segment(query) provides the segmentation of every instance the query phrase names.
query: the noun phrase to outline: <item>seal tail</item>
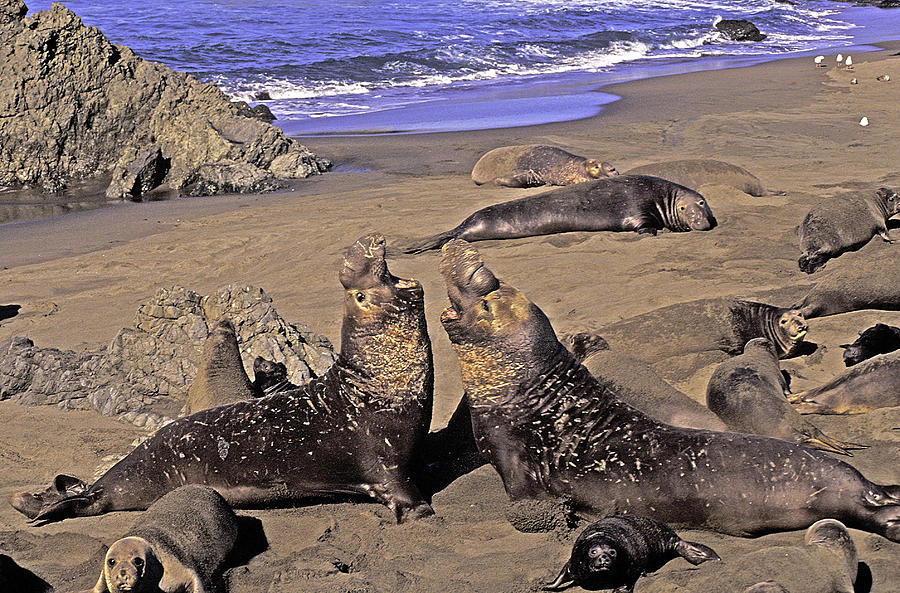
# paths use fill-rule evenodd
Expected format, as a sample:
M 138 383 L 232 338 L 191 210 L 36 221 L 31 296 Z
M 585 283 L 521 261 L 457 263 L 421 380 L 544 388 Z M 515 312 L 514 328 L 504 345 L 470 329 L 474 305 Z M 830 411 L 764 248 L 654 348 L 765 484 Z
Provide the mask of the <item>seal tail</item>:
M 416 254 L 435 249 L 439 249 L 446 243 L 456 237 L 456 228 L 452 230 L 443 232 L 425 239 L 418 239 L 412 240 L 406 243 L 401 243 L 396 246 L 402 253 L 411 254 Z
M 721 560 L 720 556 L 711 548 L 702 544 L 681 540 L 675 546 L 675 551 L 682 557 L 693 565 L 698 565 L 704 562 L 716 560 Z
M 568 561 L 554 581 L 543 586 L 541 589 L 551 591 L 558 591 L 563 590 L 573 585 L 574 585 L 574 578 L 570 570 Z

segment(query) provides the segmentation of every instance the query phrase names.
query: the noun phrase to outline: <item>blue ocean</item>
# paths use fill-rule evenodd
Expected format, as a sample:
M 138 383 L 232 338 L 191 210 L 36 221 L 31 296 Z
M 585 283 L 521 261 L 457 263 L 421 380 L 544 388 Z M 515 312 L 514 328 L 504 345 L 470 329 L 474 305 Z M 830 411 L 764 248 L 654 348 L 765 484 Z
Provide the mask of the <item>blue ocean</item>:
M 137 3 L 124 0 L 62 0 L 88 24 L 99 28 L 114 42 L 127 45 L 144 58 L 161 62 L 216 84 L 235 99 L 265 103 L 278 118 L 276 123 L 292 134 L 392 132 L 475 129 L 559 121 L 592 115 L 614 97 L 593 90 L 605 83 L 666 73 L 735 65 L 828 48 L 860 46 L 867 41 L 896 37 L 900 31 L 900 11 L 850 7 L 844 3 L 813 0 L 738 0 L 666 0 L 651 3 L 635 0 L 176 0 Z M 746 18 L 768 36 L 757 43 L 728 41 L 713 26 L 719 19 Z M 49 8 L 49 0 L 27 2 L 32 12 Z

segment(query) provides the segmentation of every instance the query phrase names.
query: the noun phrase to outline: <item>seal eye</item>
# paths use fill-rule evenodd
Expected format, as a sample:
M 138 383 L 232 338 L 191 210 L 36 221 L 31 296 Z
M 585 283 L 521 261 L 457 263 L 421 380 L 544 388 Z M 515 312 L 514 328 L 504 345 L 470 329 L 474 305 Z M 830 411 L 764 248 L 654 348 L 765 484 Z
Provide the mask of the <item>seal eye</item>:
M 364 293 L 360 292 L 356 292 L 355 297 L 357 302 L 361 303 L 365 301 L 366 297 Z
M 132 560 L 132 563 L 135 567 L 140 569 L 144 564 L 144 561 L 141 557 L 137 557 Z
M 588 553 L 590 558 L 595 558 L 600 555 L 601 551 L 602 550 L 598 547 L 594 547 L 590 549 Z
M 704 200 L 699 200 L 697 203 L 697 205 L 702 206 L 705 204 Z
M 107 561 L 108 566 L 113 567 L 114 567 L 116 563 L 116 559 L 114 558 L 109 558 Z
M 681 203 L 678 207 L 678 210 L 683 212 L 684 211 L 686 210 L 686 205 L 682 204 Z
M 613 558 L 616 557 L 617 553 L 615 549 L 609 549 L 607 553 L 609 557 Z
M 786 319 L 782 319 L 778 322 L 782 325 L 786 325 L 788 320 Z

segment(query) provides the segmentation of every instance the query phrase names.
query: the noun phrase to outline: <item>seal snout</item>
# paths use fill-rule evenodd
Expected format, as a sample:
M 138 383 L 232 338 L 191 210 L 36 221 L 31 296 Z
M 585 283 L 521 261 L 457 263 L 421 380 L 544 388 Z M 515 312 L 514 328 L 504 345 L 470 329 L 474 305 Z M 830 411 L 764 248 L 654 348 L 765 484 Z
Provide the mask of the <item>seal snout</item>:
M 379 233 L 374 233 L 360 238 L 354 244 L 350 246 L 345 254 L 339 276 L 340 282 L 346 289 L 357 288 L 365 288 L 375 283 L 384 282 L 388 275 L 387 265 L 385 261 L 386 242 L 384 236 Z
M 445 244 L 442 250 L 442 258 L 440 269 L 448 289 L 448 294 L 453 308 L 457 314 L 468 305 L 499 288 L 499 281 L 485 265 L 480 253 L 469 245 L 466 241 L 455 239 Z

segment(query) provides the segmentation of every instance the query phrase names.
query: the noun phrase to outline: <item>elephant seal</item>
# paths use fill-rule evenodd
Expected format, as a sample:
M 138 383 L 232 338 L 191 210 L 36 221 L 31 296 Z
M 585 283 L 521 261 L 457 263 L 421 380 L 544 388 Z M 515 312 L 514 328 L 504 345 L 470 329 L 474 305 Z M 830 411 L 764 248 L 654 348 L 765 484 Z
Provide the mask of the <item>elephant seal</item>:
M 844 349 L 843 360 L 845 366 L 850 367 L 879 354 L 885 354 L 900 349 L 900 328 L 879 323 L 860 333 L 858 338 L 852 343 L 839 345 Z
M 887 230 L 887 220 L 900 212 L 900 197 L 894 190 L 882 187 L 871 195 L 865 196 L 852 195 L 843 199 L 837 198 L 814 208 L 807 214 L 799 228 L 800 249 L 802 254 L 798 260 L 799 269 L 810 274 L 821 268 L 827 260 L 837 257 L 844 252 L 858 249 L 878 234 L 885 242 L 892 243 Z
M 900 384 L 900 350 L 886 354 L 876 356 L 848 369 L 820 387 L 790 395 L 789 400 L 800 414 L 854 414 L 865 413 L 879 408 L 900 406 L 900 389 L 895 388 Z
M 91 593 L 153 593 L 159 591 L 191 591 L 195 593 L 209 590 L 235 546 L 239 532 L 238 519 L 221 495 L 210 487 L 198 485 L 186 485 L 169 492 L 151 505 L 127 535 L 113 543 L 106 553 L 102 572 Z
M 29 570 L 17 564 L 10 556 L 0 553 L 0 591 L 15 593 L 53 593 L 53 587 L 46 581 Z
M 664 522 L 743 536 L 803 528 L 821 518 L 838 518 L 846 524 L 900 541 L 900 485 L 880 486 L 864 478 L 857 469 L 824 453 L 768 437 L 672 427 L 658 422 L 618 400 L 589 373 L 558 340 L 546 315 L 515 288 L 498 280 L 486 266 L 479 253 L 465 241 L 453 240 L 444 247 L 440 268 L 451 305 L 443 310 L 440 320 L 457 354 L 474 436 L 480 452 L 498 472 L 510 500 L 556 497 L 572 500 L 576 508 L 603 515 L 626 510 Z
M 273 393 L 295 389 L 299 387 L 289 381 L 288 377 L 287 366 L 283 363 L 268 360 L 258 355 L 254 360 L 253 366 L 254 376 L 253 384 L 255 388 L 259 390 L 266 395 Z
M 329 371 L 298 389 L 204 410 L 167 424 L 82 492 L 67 484 L 68 493 L 43 505 L 42 494 L 15 493 L 10 499 L 11 504 L 34 520 L 47 521 L 73 516 L 96 515 L 111 511 L 145 509 L 165 493 L 190 482 L 214 487 L 232 506 L 293 503 L 328 497 L 367 496 L 389 506 L 398 521 L 433 514 L 410 476 L 430 424 L 433 393 L 432 353 L 425 320 L 422 284 L 393 276 L 386 267 L 384 236 L 375 233 L 360 239 L 347 250 L 339 276 L 344 289 L 344 313 L 340 355 Z
M 575 231 L 633 231 L 655 235 L 659 229 L 666 228 L 673 231 L 711 230 L 717 223 L 704 197 L 693 190 L 656 177 L 629 175 L 595 180 L 553 190 L 539 194 L 489 206 L 473 213 L 455 228 L 421 240 L 414 241 L 402 249 L 406 253 L 418 253 L 438 248 L 451 239 L 458 238 L 470 241 L 519 238 Z
M 795 307 L 808 319 L 832 315 L 865 309 L 900 310 L 900 266 L 894 264 L 898 255 L 897 247 L 883 242 L 870 242 L 857 252 L 846 254 L 833 263 L 834 269 L 824 276 L 812 287 L 800 303 Z
M 746 342 L 756 337 L 765 337 L 773 343 L 780 358 L 792 357 L 800 351 L 808 331 L 808 325 L 804 316 L 794 308 L 779 307 L 764 303 L 734 298 L 711 298 L 679 303 L 656 309 L 603 327 L 597 332 L 605 337 L 614 350 L 632 352 L 644 362 L 655 363 L 662 359 L 692 353 L 720 350 L 733 355 L 741 353 Z M 654 340 L 648 340 L 648 336 L 655 336 Z
M 249 379 L 244 369 L 234 326 L 228 319 L 223 318 L 217 321 L 205 343 L 196 377 L 188 391 L 187 400 L 184 410 L 186 415 L 204 409 L 259 397 L 263 394 Z
M 636 174 L 656 176 L 688 187 L 695 188 L 705 184 L 718 184 L 731 186 L 743 192 L 753 196 L 763 196 L 767 193 L 759 179 L 744 168 L 723 161 L 704 159 L 685 159 L 648 164 L 631 169 L 625 173 L 629 175 Z
M 667 525 L 651 518 L 635 515 L 615 515 L 599 520 L 583 530 L 575 541 L 570 559 L 553 582 L 543 589 L 558 591 L 576 585 L 588 590 L 613 589 L 620 593 L 631 593 L 638 578 L 644 574 L 655 571 L 679 555 L 694 565 L 720 558 L 714 550 L 702 544 L 683 540 Z
M 561 340 L 572 351 L 575 356 L 602 385 L 612 391 L 620 399 L 658 421 L 675 426 L 715 430 L 726 430 L 725 424 L 706 407 L 670 385 L 648 364 L 622 353 L 598 346 L 586 347 L 586 343 L 602 341 L 601 337 L 585 332 L 566 336 Z
M 851 456 L 849 449 L 866 447 L 853 443 L 846 443 L 828 436 L 793 409 L 785 397 L 788 386 L 780 367 L 776 352 L 770 341 L 764 338 L 756 338 L 746 343 L 743 353 L 724 362 L 717 367 L 707 384 L 706 397 L 707 405 L 732 431 L 773 437 L 809 447 Z
M 474 183 L 478 185 L 489 183 L 507 187 L 524 188 L 545 185 L 568 185 L 618 175 L 616 168 L 608 163 L 575 155 L 557 147 L 537 144 L 499 147 L 487 152 L 474 165 L 471 176 Z

